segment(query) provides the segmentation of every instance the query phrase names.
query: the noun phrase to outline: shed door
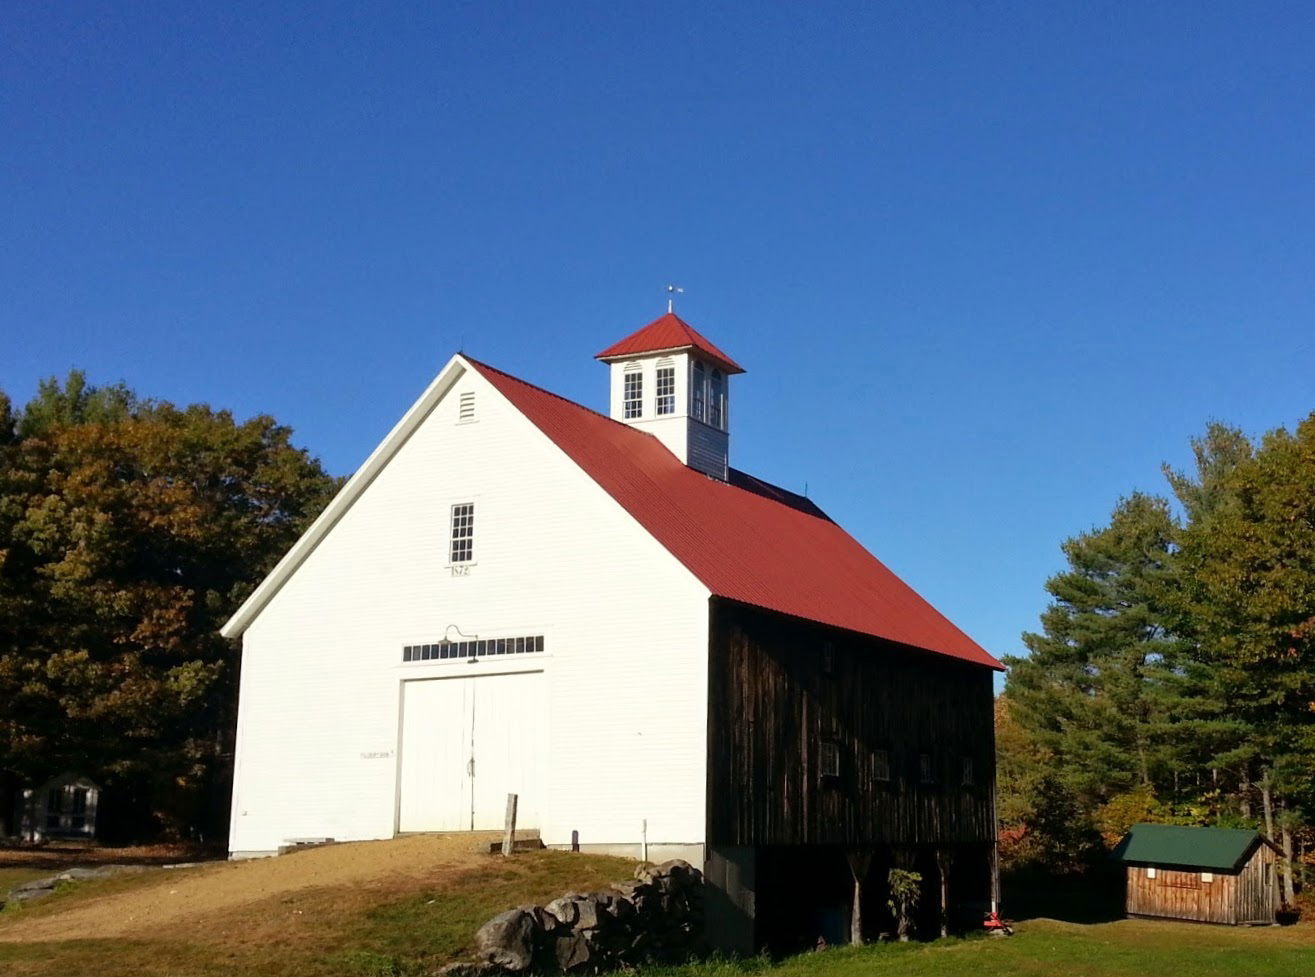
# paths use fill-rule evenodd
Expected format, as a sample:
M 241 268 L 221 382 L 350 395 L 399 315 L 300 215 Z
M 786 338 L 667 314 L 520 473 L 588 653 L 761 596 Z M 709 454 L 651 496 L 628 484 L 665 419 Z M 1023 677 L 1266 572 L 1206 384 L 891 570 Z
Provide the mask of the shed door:
M 507 793 L 518 793 L 518 826 L 537 827 L 543 788 L 546 747 L 542 672 L 413 681 L 404 683 L 398 830 L 405 832 L 503 828 Z

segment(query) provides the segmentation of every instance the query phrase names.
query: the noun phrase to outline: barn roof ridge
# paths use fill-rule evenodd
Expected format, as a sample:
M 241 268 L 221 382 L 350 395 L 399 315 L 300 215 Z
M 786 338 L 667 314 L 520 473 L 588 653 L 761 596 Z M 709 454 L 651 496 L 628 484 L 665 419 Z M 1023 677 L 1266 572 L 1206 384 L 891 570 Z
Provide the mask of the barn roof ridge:
M 746 474 L 724 482 L 686 466 L 657 439 L 549 391 L 477 361 L 467 360 L 473 367 L 631 515 L 651 535 L 715 595 L 830 626 L 880 638 L 997 670 L 1001 663 L 972 640 L 811 502 Z

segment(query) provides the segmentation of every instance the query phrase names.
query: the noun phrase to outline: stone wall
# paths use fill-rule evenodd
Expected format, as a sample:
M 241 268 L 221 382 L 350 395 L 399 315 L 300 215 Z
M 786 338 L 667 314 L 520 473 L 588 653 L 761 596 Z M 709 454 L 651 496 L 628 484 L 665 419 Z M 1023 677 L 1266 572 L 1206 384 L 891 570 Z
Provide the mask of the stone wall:
M 499 972 L 516 973 L 594 973 L 646 962 L 680 962 L 703 949 L 703 878 L 701 872 L 683 860 L 672 860 L 657 866 L 645 865 L 638 868 L 633 879 L 596 892 L 567 894 L 543 906 L 523 906 L 497 915 L 476 931 L 476 960 L 452 965 L 443 970 L 450 977 L 462 977 Z

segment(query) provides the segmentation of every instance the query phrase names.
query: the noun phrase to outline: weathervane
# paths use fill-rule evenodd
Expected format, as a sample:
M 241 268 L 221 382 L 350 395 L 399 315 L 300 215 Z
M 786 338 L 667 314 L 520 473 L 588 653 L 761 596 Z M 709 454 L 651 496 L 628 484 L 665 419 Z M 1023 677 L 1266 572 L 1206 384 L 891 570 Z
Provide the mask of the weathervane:
M 683 288 L 674 284 L 670 284 L 665 287 L 668 294 L 668 313 L 674 313 L 674 294 L 683 294 Z

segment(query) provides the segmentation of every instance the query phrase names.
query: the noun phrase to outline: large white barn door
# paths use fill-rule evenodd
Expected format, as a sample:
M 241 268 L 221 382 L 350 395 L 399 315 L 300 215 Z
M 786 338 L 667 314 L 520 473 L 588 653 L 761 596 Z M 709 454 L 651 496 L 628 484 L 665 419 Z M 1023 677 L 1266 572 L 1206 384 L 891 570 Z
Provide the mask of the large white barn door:
M 537 828 L 546 753 L 542 673 L 524 673 L 480 678 L 476 680 L 473 802 L 473 827 L 478 830 L 504 828 L 507 793 L 518 793 L 518 825 Z
M 504 825 L 506 794 L 518 793 L 518 825 L 537 827 L 546 752 L 542 673 L 513 674 L 404 682 L 398 828 L 402 832 L 496 829 Z
M 402 727 L 399 820 L 399 831 L 438 831 L 467 829 L 470 823 L 471 785 L 468 768 L 472 755 L 474 688 L 469 679 L 410 681 L 404 684 Z

